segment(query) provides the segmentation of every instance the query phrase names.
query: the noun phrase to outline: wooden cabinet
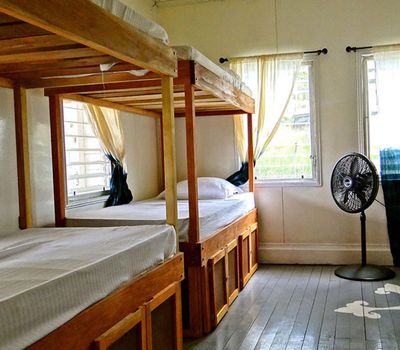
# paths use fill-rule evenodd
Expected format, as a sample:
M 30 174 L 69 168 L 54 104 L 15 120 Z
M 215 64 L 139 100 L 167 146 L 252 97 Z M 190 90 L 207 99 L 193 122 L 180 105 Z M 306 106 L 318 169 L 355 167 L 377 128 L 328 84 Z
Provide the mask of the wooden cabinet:
M 228 244 L 225 248 L 220 250 L 208 260 L 209 279 L 210 283 L 209 285 L 212 326 L 215 327 L 227 312 L 229 307 L 237 297 L 239 293 L 239 256 L 237 239 L 235 239 Z
M 134 312 L 128 315 L 93 341 L 94 347 L 97 350 L 149 350 L 153 349 L 158 350 L 182 350 L 182 345 L 181 297 L 180 283 L 173 283 L 157 294 L 148 302 L 141 306 Z
M 246 284 L 251 277 L 257 269 L 258 265 L 258 256 L 257 252 L 258 242 L 258 236 L 257 223 L 253 223 L 249 228 L 239 235 L 239 257 L 240 265 L 239 263 L 240 281 L 240 288 L 243 289 Z

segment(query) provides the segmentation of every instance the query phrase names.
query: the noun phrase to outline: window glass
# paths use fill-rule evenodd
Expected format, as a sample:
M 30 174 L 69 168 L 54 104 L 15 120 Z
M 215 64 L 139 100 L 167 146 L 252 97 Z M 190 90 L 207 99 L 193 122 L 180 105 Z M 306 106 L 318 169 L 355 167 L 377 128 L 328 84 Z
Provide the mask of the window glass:
M 317 180 L 317 172 L 316 151 L 317 153 L 315 118 L 314 98 L 313 73 L 313 65 L 311 60 L 303 63 L 298 74 L 289 103 L 281 120 L 278 130 L 266 150 L 256 164 L 255 172 L 257 179 L 265 180 L 286 181 L 290 181 Z
M 104 154 L 96 137 L 93 132 L 82 103 L 64 100 L 64 124 L 65 146 L 67 181 L 67 187 L 68 199 L 87 197 L 91 197 L 106 194 L 109 188 L 111 173 L 111 166 L 110 162 Z

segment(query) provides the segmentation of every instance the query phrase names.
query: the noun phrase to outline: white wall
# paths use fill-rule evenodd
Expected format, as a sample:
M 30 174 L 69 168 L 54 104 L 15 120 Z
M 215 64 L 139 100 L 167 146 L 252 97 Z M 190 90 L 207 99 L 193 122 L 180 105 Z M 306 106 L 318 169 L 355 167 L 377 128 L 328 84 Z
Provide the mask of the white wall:
M 156 196 L 159 192 L 159 172 L 161 172 L 161 165 L 158 161 L 158 156 L 160 152 L 157 133 L 157 123 L 156 119 L 148 117 L 138 116 L 124 112 L 121 115 L 124 132 L 126 152 L 126 161 L 128 169 L 128 184 L 131 190 L 135 200 L 140 200 Z
M 233 129 L 232 116 L 220 116 L 218 117 L 202 117 L 196 119 L 196 155 L 198 159 L 198 176 L 213 176 L 227 178 L 237 166 L 238 162 L 236 155 L 235 143 L 232 141 Z M 187 168 L 186 157 L 185 122 L 184 118 L 176 118 L 176 125 L 177 172 L 177 176 L 178 182 L 186 178 L 186 172 Z
M 13 102 L 12 98 L 13 94 L 12 90 L 0 88 L 0 163 L 0 235 L 16 230 L 18 227 L 18 193 L 17 170 L 15 139 L 15 125 L 13 116 L 14 114 Z
M 52 174 L 50 130 L 50 120 L 48 102 L 48 98 L 43 95 L 42 89 L 28 91 L 27 95 L 29 142 L 29 147 L 31 167 L 33 227 L 54 226 L 54 208 Z M 126 143 L 126 159 L 129 173 L 128 182 L 132 190 L 135 200 L 147 198 L 154 196 L 159 192 L 159 163 L 156 158 L 159 151 L 157 136 L 156 120 L 151 118 L 133 115 L 128 113 L 121 114 Z M 13 101 L 13 94 L 11 89 L 0 89 L 0 178 L 0 235 L 18 229 L 18 218 L 19 214 L 15 133 Z
M 34 227 L 49 226 L 54 225 L 54 208 L 52 168 L 51 143 L 50 138 L 50 126 L 49 103 L 48 98 L 45 97 L 42 89 L 35 89 L 37 90 L 28 91 L 27 96 L 28 122 L 29 136 L 30 158 L 32 193 L 32 221 Z
M 343 213 L 334 205 L 329 188 L 329 181 L 332 168 L 338 158 L 344 153 L 358 150 L 357 113 L 355 55 L 344 52 L 347 45 L 362 46 L 400 42 L 400 22 L 397 17 L 400 12 L 400 2 L 396 0 L 350 0 L 276 0 L 276 22 L 274 0 L 227 0 L 164 8 L 158 9 L 158 20 L 169 32 L 172 44 L 191 44 L 216 61 L 221 56 L 227 57 L 284 52 L 306 51 L 327 47 L 330 54 L 319 58 L 319 82 L 323 183 L 322 187 L 257 187 L 256 197 L 260 224 L 260 256 L 263 262 L 343 263 L 359 261 L 359 216 Z M 367 226 L 371 262 L 391 262 L 387 247 L 387 235 L 384 208 L 376 203 L 367 212 L 368 221 Z M 217 148 L 219 140 L 229 141 L 228 149 L 233 147 L 232 126 L 219 128 L 219 136 L 214 142 L 202 144 L 202 154 L 207 155 Z M 215 159 L 199 156 L 199 167 L 210 169 L 214 166 L 220 167 L 221 158 Z M 233 155 L 228 150 L 225 160 L 228 167 L 235 165 Z M 202 132 L 207 132 L 208 128 L 204 127 Z

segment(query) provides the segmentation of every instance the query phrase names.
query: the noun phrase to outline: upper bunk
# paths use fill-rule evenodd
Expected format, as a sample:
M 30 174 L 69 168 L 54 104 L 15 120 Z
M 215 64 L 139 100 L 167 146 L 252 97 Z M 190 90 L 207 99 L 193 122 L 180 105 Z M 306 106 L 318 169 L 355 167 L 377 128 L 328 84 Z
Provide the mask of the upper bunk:
M 166 151 L 165 162 L 165 179 L 167 194 L 167 223 L 177 226 L 176 216 L 174 129 L 172 99 L 172 80 L 177 74 L 177 61 L 176 52 L 164 42 L 163 31 L 153 24 L 139 16 L 116 0 L 74 0 L 73 2 L 61 0 L 0 0 L 0 87 L 13 88 L 14 92 L 19 201 L 20 213 L 19 224 L 20 228 L 27 228 L 32 226 L 27 104 L 25 89 L 48 88 L 61 85 L 77 88 L 94 84 L 103 87 L 113 83 L 124 85 L 125 90 L 143 74 L 159 83 L 162 87 L 162 108 L 158 113 L 100 99 L 91 99 L 81 95 L 76 95 L 80 101 L 148 116 L 163 118 L 164 147 Z M 49 100 L 53 166 L 54 193 L 58 197 L 55 204 L 56 224 L 62 227 L 62 214 L 65 200 L 64 185 L 65 168 L 63 151 L 62 104 L 63 95 L 52 95 Z
M 175 46 L 178 58 L 178 75 L 173 79 L 174 97 L 174 109 L 176 117 L 183 117 L 188 115 L 188 108 L 194 107 L 196 116 L 203 116 L 226 115 L 254 113 L 254 100 L 251 96 L 251 92 L 234 73 L 223 69 L 191 46 Z M 45 90 L 45 95 L 60 95 L 82 101 L 89 101 L 100 99 L 111 104 L 122 105 L 126 108 L 134 108 L 149 111 L 158 115 L 162 109 L 162 88 L 159 80 L 155 79 L 151 74 L 145 74 L 136 77 L 136 81 L 128 84 L 111 81 L 105 84 L 88 83 L 80 86 L 76 86 L 66 79 L 54 79 L 50 82 L 45 82 L 53 86 Z M 44 87 L 43 83 L 39 85 Z
M 1 85 L 12 87 L 16 82 L 25 88 L 41 88 L 57 86 L 59 81 L 70 86 L 80 86 L 95 83 L 99 84 L 112 82 L 125 83 L 137 80 L 133 72 L 145 69 L 152 77 L 160 79 L 161 76 L 177 76 L 177 60 L 175 51 L 163 41 L 162 31 L 140 16 L 135 16 L 133 10 L 121 9 L 122 4 L 113 0 L 75 0 L 73 3 L 61 0 L 44 1 L 38 0 L 0 0 L 0 69 Z M 116 17 L 123 13 L 124 18 Z

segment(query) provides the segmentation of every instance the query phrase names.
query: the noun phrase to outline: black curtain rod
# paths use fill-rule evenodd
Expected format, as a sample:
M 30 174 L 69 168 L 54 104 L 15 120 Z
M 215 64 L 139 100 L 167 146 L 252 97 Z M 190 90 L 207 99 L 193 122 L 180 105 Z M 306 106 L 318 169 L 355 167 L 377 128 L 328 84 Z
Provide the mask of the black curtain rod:
M 325 56 L 328 52 L 328 49 L 326 48 L 321 49 L 312 51 L 305 51 L 304 54 L 311 54 L 316 53 L 318 55 L 324 54 Z M 219 60 L 220 63 L 222 64 L 229 61 L 229 59 L 228 58 L 220 57 Z
M 355 47 L 347 46 L 345 50 L 347 50 L 345 51 L 349 53 L 351 52 L 355 52 L 359 50 L 366 49 L 370 49 L 373 47 L 371 46 L 359 47 Z

